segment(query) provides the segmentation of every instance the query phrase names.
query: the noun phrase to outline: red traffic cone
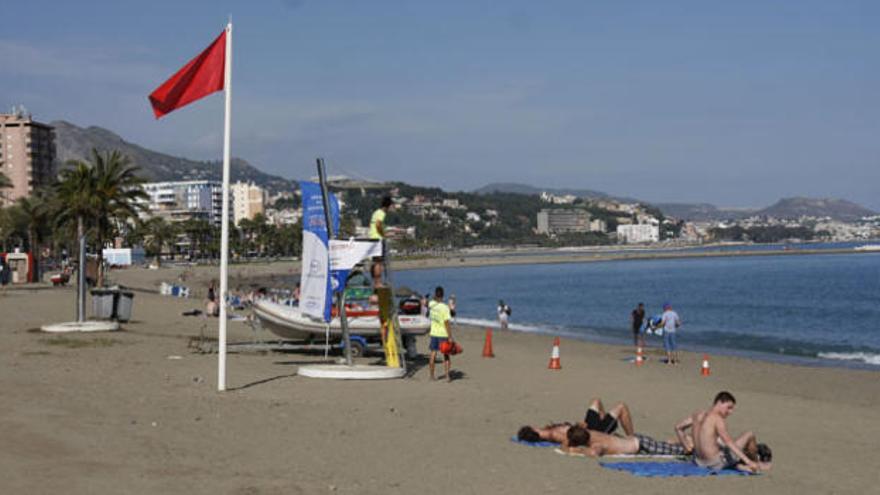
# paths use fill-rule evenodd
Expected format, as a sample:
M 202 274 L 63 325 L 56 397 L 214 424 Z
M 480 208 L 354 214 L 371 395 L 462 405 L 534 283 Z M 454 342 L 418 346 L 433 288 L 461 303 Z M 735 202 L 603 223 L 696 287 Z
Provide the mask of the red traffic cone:
M 637 347 L 637 350 L 635 362 L 636 366 L 642 366 L 644 363 L 644 358 L 643 351 L 642 347 Z
M 708 355 L 704 354 L 701 369 L 701 376 L 710 376 L 711 373 L 710 368 Z
M 492 328 L 487 328 L 485 336 L 485 341 L 483 351 L 481 356 L 489 358 L 494 358 L 493 348 L 492 343 Z
M 556 370 L 561 370 L 560 353 L 559 348 L 560 344 L 560 340 L 558 336 L 554 340 L 553 346 L 551 354 L 551 358 L 547 369 Z

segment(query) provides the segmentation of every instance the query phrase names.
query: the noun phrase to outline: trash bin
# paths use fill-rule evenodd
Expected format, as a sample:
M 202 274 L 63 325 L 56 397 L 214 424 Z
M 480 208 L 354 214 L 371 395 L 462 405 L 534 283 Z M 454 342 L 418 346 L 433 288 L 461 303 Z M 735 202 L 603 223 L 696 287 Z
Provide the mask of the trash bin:
M 114 311 L 115 319 L 121 322 L 128 322 L 131 318 L 134 294 L 130 291 L 118 291 L 114 301 L 116 302 Z
M 109 319 L 113 317 L 115 303 L 114 305 L 114 291 L 106 289 L 91 289 L 92 303 L 92 309 L 93 317 L 97 319 Z

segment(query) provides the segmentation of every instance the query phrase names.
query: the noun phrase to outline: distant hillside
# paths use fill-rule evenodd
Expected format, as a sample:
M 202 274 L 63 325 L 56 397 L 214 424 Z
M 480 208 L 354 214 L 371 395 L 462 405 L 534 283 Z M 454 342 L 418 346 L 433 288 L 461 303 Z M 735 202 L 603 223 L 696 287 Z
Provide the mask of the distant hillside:
M 732 220 L 747 217 L 755 213 L 758 209 L 724 209 L 708 203 L 658 203 L 654 205 L 662 211 L 664 215 L 687 221 L 702 221 L 725 220 Z
M 202 180 L 222 180 L 222 161 L 198 161 L 169 155 L 144 148 L 136 144 L 128 142 L 113 132 L 99 127 L 82 128 L 65 121 L 55 121 L 50 124 L 55 128 L 58 163 L 63 164 L 72 159 L 88 159 L 93 147 L 101 151 L 117 150 L 131 158 L 133 163 L 142 168 L 142 175 L 151 181 Z M 243 159 L 233 158 L 230 163 L 231 181 L 253 182 L 272 191 L 291 190 L 294 185 L 291 181 L 262 172 Z
M 842 199 L 825 199 L 796 197 L 782 199 L 773 205 L 758 211 L 756 215 L 769 216 L 780 218 L 798 218 L 803 216 L 822 217 L 829 217 L 841 221 L 854 221 L 866 216 L 878 215 L 877 213 L 860 205 Z
M 547 192 L 556 195 L 572 195 L 583 198 L 600 199 L 611 199 L 623 202 L 639 202 L 639 200 L 631 198 L 615 196 L 599 191 L 583 189 L 571 189 L 541 188 L 523 184 L 515 183 L 491 183 L 473 191 L 476 194 L 489 194 L 498 192 L 505 193 L 532 195 L 538 195 L 542 192 Z
M 797 197 L 781 199 L 772 206 L 761 209 L 723 209 L 710 204 L 702 203 L 697 204 L 679 203 L 660 203 L 656 205 L 665 215 L 689 221 L 735 220 L 753 216 L 763 216 L 784 219 L 796 219 L 804 216 L 817 217 L 829 217 L 836 220 L 847 222 L 855 221 L 865 216 L 877 215 L 873 211 L 851 202 L 839 199 L 822 199 Z

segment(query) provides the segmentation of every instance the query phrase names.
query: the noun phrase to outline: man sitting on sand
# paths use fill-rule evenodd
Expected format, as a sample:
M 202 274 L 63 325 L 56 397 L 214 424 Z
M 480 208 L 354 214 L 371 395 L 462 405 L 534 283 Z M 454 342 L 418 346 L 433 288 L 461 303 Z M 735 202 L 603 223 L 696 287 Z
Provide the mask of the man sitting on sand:
M 711 409 L 707 411 L 697 411 L 676 425 L 675 430 L 680 442 L 693 451 L 695 464 L 715 470 L 728 469 L 737 469 L 750 472 L 768 471 L 771 467 L 772 453 L 765 444 L 758 444 L 752 431 L 744 433 L 734 440 L 728 433 L 725 420 L 733 411 L 737 400 L 728 391 L 722 391 L 716 395 Z M 685 433 L 688 429 L 692 430 L 692 438 Z
M 549 441 L 562 444 L 569 427 L 578 426 L 594 431 L 610 434 L 617 430 L 619 424 L 627 435 L 633 435 L 633 425 L 629 407 L 621 401 L 607 411 L 599 398 L 593 398 L 586 413 L 584 421 L 573 424 L 568 422 L 551 424 L 543 427 L 523 426 L 518 433 L 518 440 L 529 442 Z
M 563 450 L 568 453 L 586 455 L 592 457 L 598 457 L 606 455 L 686 455 L 685 448 L 677 443 L 660 441 L 645 435 L 639 434 L 629 435 L 622 437 L 611 435 L 596 431 L 591 431 L 579 425 L 574 425 L 567 430 L 565 440 L 562 445 Z

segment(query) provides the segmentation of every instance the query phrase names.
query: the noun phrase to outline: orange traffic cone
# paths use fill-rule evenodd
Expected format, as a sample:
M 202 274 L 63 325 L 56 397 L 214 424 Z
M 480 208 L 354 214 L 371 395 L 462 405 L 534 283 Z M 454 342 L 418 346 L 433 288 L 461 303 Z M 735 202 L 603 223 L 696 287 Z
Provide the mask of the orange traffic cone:
M 642 366 L 644 363 L 644 358 L 643 351 L 642 347 L 637 347 L 637 350 L 635 362 L 636 366 Z
M 547 369 L 557 370 L 561 369 L 560 354 L 559 350 L 560 342 L 559 336 L 554 339 L 554 342 L 551 354 L 551 358 Z
M 489 358 L 494 358 L 492 343 L 492 328 L 487 328 L 485 336 L 485 341 L 483 351 L 481 356 Z
M 708 355 L 704 354 L 701 369 L 701 376 L 710 376 L 711 372 L 710 373 L 710 368 Z

